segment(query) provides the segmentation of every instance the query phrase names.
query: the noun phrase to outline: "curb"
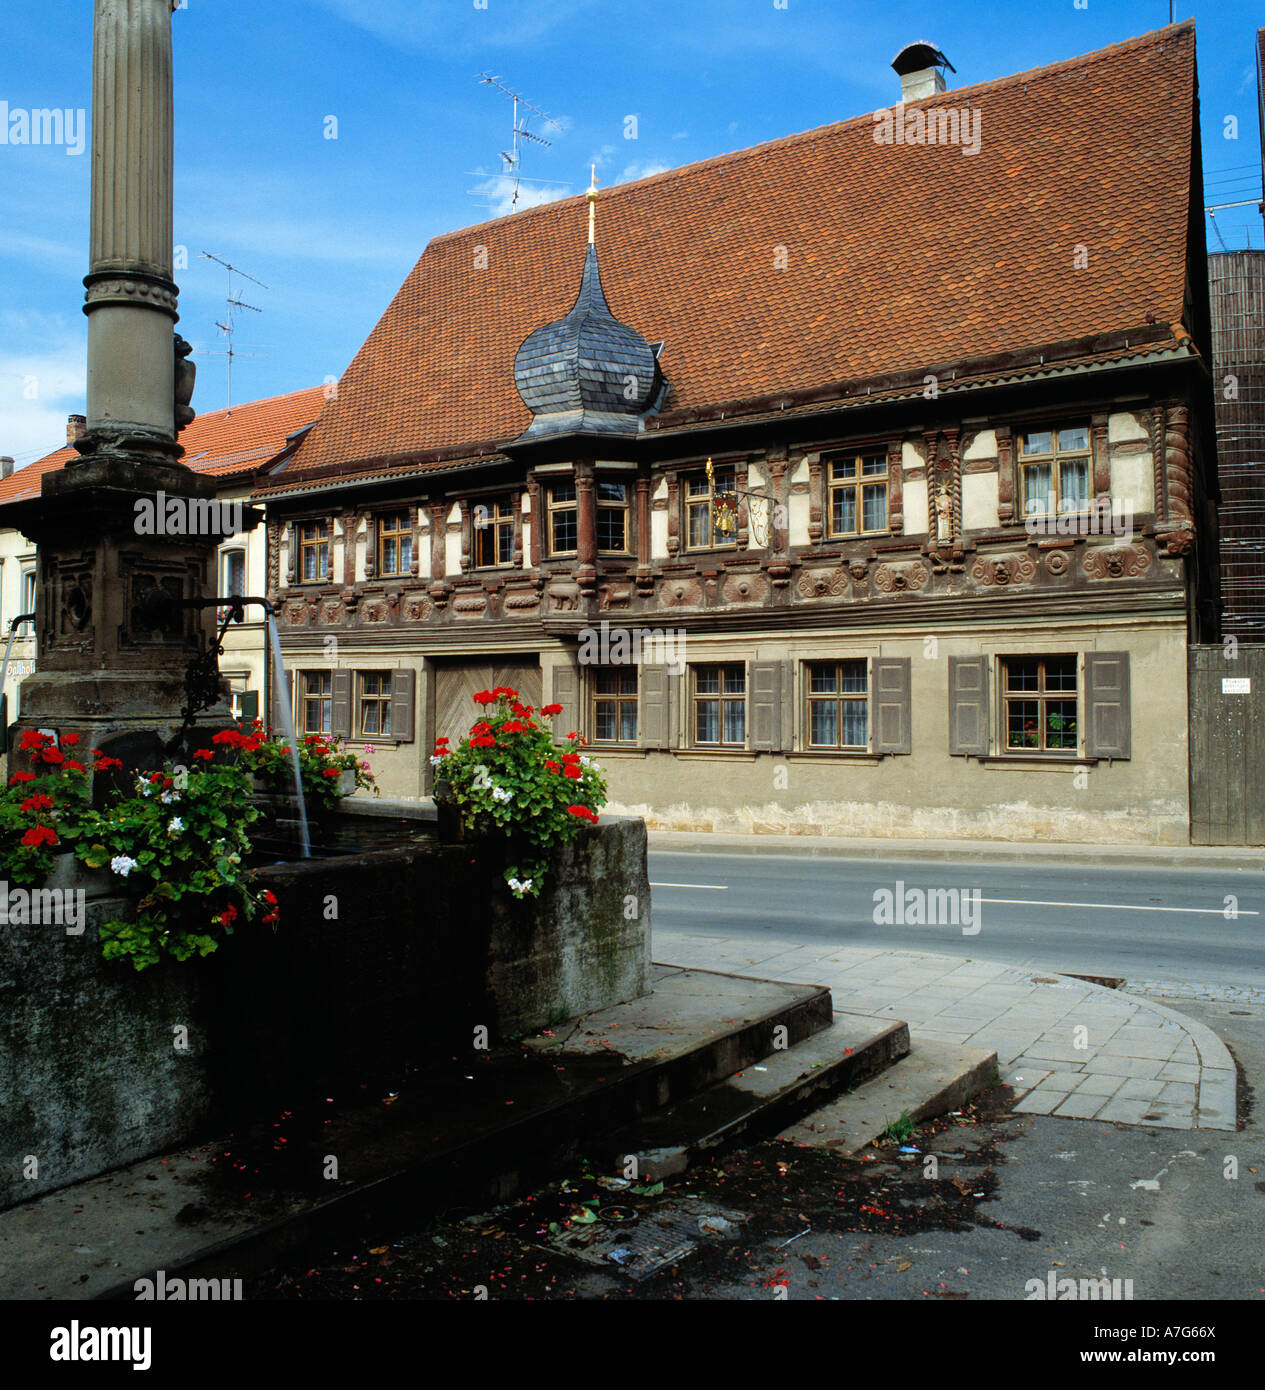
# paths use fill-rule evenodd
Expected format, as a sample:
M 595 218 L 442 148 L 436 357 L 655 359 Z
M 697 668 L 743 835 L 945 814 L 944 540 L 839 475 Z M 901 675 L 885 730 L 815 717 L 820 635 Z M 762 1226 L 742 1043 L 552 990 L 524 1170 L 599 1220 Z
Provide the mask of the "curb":
M 1205 869 L 1265 873 L 1265 849 L 1237 847 L 1091 845 L 1065 842 L 953 841 L 894 839 L 847 839 L 827 837 L 648 830 L 648 848 L 651 852 L 763 855 L 767 857 L 819 857 L 849 859 L 948 862 L 1050 863 L 1086 865 L 1101 868 L 1144 868 Z

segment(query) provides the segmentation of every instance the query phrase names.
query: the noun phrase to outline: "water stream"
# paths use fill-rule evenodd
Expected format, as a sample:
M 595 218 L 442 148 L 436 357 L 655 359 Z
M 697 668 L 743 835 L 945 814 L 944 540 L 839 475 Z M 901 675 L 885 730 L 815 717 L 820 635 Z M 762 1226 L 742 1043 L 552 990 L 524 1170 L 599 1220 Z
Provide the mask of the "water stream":
M 14 621 L 10 626 L 8 638 L 5 649 L 2 666 L 0 664 L 0 695 L 3 695 L 4 689 L 7 682 L 7 675 L 10 663 L 11 652 L 21 623 Z M 34 642 L 32 642 L 32 666 L 34 663 Z
M 311 857 L 310 839 L 298 751 L 298 740 L 290 701 L 285 695 L 285 670 L 279 638 L 279 632 L 274 614 L 268 611 L 266 619 L 275 671 L 275 682 L 281 682 L 273 687 L 282 690 L 282 696 L 276 700 L 288 742 L 300 819 L 300 835 L 301 857 L 306 858 Z

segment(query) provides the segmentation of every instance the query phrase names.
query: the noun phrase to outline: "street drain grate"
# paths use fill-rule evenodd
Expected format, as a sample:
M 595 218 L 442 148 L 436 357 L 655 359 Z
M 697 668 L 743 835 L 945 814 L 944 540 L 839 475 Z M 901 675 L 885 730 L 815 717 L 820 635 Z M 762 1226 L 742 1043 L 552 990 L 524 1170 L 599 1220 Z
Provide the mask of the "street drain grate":
M 751 1215 L 696 1200 L 684 1199 L 678 1202 L 658 1202 L 652 1211 L 643 1213 L 634 1225 L 612 1224 L 600 1219 L 595 1224 L 571 1224 L 537 1242 L 541 1247 L 606 1268 L 615 1266 L 637 1281 L 688 1258 L 702 1242 L 733 1238 Z

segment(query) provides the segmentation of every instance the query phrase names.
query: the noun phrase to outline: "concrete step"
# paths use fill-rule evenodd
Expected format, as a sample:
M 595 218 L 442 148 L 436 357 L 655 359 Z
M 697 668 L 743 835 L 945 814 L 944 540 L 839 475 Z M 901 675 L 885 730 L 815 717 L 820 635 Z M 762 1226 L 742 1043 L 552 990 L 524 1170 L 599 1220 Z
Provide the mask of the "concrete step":
M 907 1112 L 917 1123 L 957 1110 L 967 1099 L 998 1082 L 997 1053 L 920 1038 L 915 1032 L 907 1056 L 886 1071 L 827 1104 L 782 1131 L 778 1137 L 797 1144 L 835 1149 L 846 1155 L 855 1154 L 880 1137 L 888 1124 Z
M 833 1026 L 788 1049 L 775 1052 L 760 1065 L 750 1067 L 621 1131 L 602 1152 L 612 1158 L 616 1171 L 628 1171 L 629 1159 L 636 1157 L 638 1177 L 651 1182 L 686 1169 L 705 1155 L 709 1157 L 740 1142 L 751 1142 L 779 1132 L 792 1117 L 802 1117 L 842 1089 L 857 1086 L 881 1074 L 911 1050 L 907 1024 L 856 1013 L 838 1013 Z

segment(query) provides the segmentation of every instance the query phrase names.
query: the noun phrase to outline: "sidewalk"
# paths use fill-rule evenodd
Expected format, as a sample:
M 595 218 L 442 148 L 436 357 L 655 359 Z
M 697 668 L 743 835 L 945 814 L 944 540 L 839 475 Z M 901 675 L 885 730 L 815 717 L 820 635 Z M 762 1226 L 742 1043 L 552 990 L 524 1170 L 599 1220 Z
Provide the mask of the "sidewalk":
M 1013 1087 L 1021 1112 L 1181 1129 L 1234 1130 L 1236 1121 L 1236 1070 L 1227 1048 L 1209 1028 L 1157 1002 L 1074 979 L 959 957 L 866 948 L 787 947 L 749 937 L 712 936 L 656 930 L 653 944 L 657 961 L 830 987 L 835 1007 L 906 1020 L 914 1050 L 964 1045 L 996 1051 L 1002 1081 Z
M 849 838 L 814 835 L 735 834 L 650 830 L 648 836 L 650 851 L 725 854 L 799 855 L 910 861 L 1062 863 L 1109 868 L 1181 868 L 1265 872 L 1265 848 L 1228 846 L 1098 845 L 1044 841 L 1021 841 L 905 839 L 883 837 Z

